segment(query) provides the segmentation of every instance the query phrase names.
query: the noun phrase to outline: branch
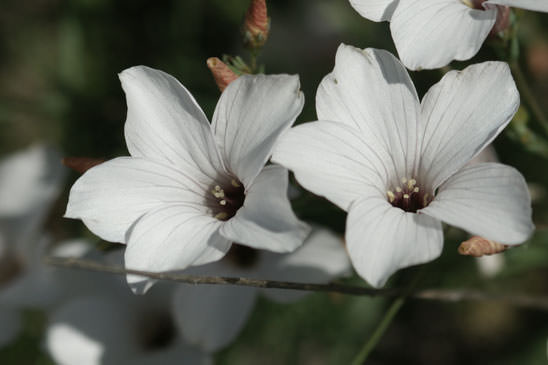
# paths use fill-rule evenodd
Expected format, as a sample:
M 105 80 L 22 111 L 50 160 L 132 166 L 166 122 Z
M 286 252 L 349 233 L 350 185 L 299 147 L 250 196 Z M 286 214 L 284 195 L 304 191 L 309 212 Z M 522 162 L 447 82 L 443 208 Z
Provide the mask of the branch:
M 332 283 L 326 284 L 317 284 L 243 278 L 211 276 L 199 276 L 183 274 L 172 272 L 151 272 L 124 268 L 117 266 L 106 265 L 98 262 L 75 258 L 48 257 L 44 258 L 46 264 L 58 267 L 108 273 L 119 275 L 134 274 L 152 279 L 199 285 L 197 284 L 216 285 L 234 285 L 261 288 L 299 290 L 319 292 L 328 292 L 359 296 L 382 297 L 397 297 L 406 296 L 410 298 L 450 302 L 471 301 L 497 301 L 518 307 L 548 311 L 548 296 L 532 296 L 521 294 L 494 294 L 471 289 L 431 289 L 415 290 L 408 293 L 405 288 L 398 288 L 378 289 Z

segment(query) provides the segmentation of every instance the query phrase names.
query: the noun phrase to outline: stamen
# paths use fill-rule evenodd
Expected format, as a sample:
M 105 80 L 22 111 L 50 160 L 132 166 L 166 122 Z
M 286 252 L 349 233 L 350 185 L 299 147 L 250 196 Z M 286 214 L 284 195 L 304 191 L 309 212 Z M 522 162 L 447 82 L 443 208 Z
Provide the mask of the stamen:
M 417 183 L 415 179 L 410 179 L 407 184 L 409 190 L 413 189 L 413 188 L 416 184 Z
M 224 221 L 232 218 L 241 207 L 245 199 L 245 190 L 241 182 L 234 178 L 233 177 L 228 185 L 228 179 L 225 180 L 226 184 L 222 185 L 218 184 L 211 187 L 209 192 L 206 197 L 206 201 L 211 209 L 212 216 L 220 220 Z
M 392 206 L 402 209 L 406 212 L 415 213 L 427 206 L 432 201 L 432 197 L 426 194 L 427 189 L 419 186 L 421 184 L 414 178 L 406 178 L 401 178 L 402 185 L 392 188 L 386 192 L 387 199 Z
M 217 214 L 213 217 L 219 220 L 226 220 L 224 219 L 228 218 L 228 214 L 225 212 L 221 212 Z

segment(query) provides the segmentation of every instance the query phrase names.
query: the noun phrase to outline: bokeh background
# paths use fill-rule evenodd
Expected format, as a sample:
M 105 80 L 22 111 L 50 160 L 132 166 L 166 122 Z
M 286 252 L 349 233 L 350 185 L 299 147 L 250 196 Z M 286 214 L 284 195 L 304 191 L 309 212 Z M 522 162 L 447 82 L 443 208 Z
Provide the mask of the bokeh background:
M 3 156 L 37 142 L 45 142 L 57 148 L 66 156 L 112 157 L 128 154 L 122 137 L 127 105 L 116 74 L 130 66 L 142 64 L 163 70 L 175 76 L 191 91 L 208 116 L 212 115 L 219 93 L 205 62 L 208 57 L 227 55 L 249 56 L 242 44 L 240 29 L 248 2 L 244 0 L 172 0 L 156 1 L 134 0 L 1 0 L 0 12 L 0 152 Z M 520 309 L 498 302 L 448 303 L 408 300 L 370 359 L 370 364 L 543 364 L 547 363 L 548 312 Z M 390 300 L 316 293 L 294 304 L 286 305 L 260 300 L 242 334 L 232 346 L 216 355 L 216 363 L 224 364 L 348 364 L 371 334 L 389 304 Z M 505 265 L 497 275 L 487 278 L 481 274 L 474 259 L 457 255 L 456 247 L 467 235 L 456 229 L 449 229 L 443 257 L 425 266 L 420 287 L 447 288 L 473 288 L 500 293 L 520 292 L 535 295 L 548 295 L 548 154 L 534 153 L 518 127 L 526 122 L 533 134 L 542 136 L 542 131 L 525 103 L 517 120 L 495 142 L 499 160 L 518 168 L 530 183 L 534 198 L 534 220 L 538 228 L 534 237 L 524 246 L 504 253 Z M 268 73 L 299 74 L 307 102 L 298 122 L 315 120 L 315 90 L 321 79 L 333 68 L 335 51 L 341 42 L 361 47 L 383 48 L 395 52 L 387 23 L 374 23 L 361 18 L 345 0 L 273 0 L 267 3 L 272 21 L 270 37 L 260 57 Z M 548 114 L 548 14 L 519 11 L 520 64 L 541 108 Z M 28 312 L 24 331 L 16 341 L 0 350 L 0 364 L 53 364 L 43 349 L 42 331 L 46 320 L 40 313 Z M 303 219 L 325 225 L 343 234 L 345 214 L 332 205 L 303 191 L 294 202 L 295 211 Z M 101 248 L 105 246 L 79 222 L 62 218 L 70 186 L 78 174 L 70 173 L 64 192 L 52 210 L 46 228 L 56 240 L 85 235 Z M 442 76 L 443 70 L 415 72 L 411 74 L 421 96 Z M 471 62 L 498 58 L 500 42 L 491 39 Z M 413 269 L 399 271 L 388 283 L 392 286 L 406 285 Z M 344 282 L 365 285 L 358 277 L 352 277 Z M 460 69 L 470 62 L 456 62 L 450 66 Z

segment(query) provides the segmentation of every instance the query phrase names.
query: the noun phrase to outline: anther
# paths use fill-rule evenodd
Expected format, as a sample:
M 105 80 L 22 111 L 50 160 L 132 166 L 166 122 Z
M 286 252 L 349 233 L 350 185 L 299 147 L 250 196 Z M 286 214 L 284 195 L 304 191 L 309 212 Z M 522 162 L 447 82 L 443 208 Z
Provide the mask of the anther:
M 218 185 L 217 184 L 214 188 L 215 191 L 221 191 L 221 187 Z
M 411 190 L 413 189 L 417 182 L 415 179 L 410 179 L 407 183 L 408 189 Z
M 228 216 L 229 215 L 225 212 L 221 212 L 217 214 L 213 217 L 219 220 L 225 220 Z
M 403 177 L 401 180 L 402 184 L 405 184 L 407 182 L 407 178 Z
M 403 190 L 399 187 L 395 187 L 397 188 L 395 189 L 397 193 L 401 193 L 402 191 Z
M 405 199 L 409 199 L 410 195 L 409 197 L 409 194 L 403 194 L 403 198 Z
M 219 204 L 224 206 L 225 205 L 227 204 L 226 199 L 225 201 L 224 199 L 220 201 Z
M 471 8 L 474 8 L 474 4 L 472 0 L 461 0 L 462 3 Z
M 236 187 L 240 187 L 240 184 L 234 179 L 232 179 L 231 182 L 232 186 Z
M 420 187 L 415 187 L 413 190 L 414 193 L 418 193 L 420 189 L 418 188 Z
M 388 190 L 390 191 L 387 191 L 387 195 L 389 199 L 389 202 L 392 203 L 395 199 L 395 195 L 392 191 Z

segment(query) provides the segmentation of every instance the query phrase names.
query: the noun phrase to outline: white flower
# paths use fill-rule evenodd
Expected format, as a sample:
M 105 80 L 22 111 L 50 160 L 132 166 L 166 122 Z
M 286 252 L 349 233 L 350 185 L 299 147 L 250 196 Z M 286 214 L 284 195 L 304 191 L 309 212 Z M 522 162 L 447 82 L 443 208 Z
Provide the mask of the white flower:
M 203 351 L 214 352 L 226 346 L 234 340 L 245 324 L 259 293 L 279 302 L 289 302 L 301 298 L 306 292 L 290 290 L 268 289 L 214 285 L 181 285 L 176 289 L 173 304 L 173 309 L 175 318 L 183 337 L 190 343 L 200 347 Z M 304 282 L 311 283 L 326 283 L 334 278 L 349 274 L 351 266 L 342 242 L 336 235 L 324 229 L 315 229 L 299 250 L 289 254 L 280 254 L 254 250 L 244 246 L 235 245 L 224 259 L 215 263 L 189 269 L 188 273 L 193 274 Z
M 170 311 L 169 299 L 173 292 L 172 287 L 160 285 L 147 296 L 134 296 L 121 289 L 126 285 L 120 280 L 110 277 L 106 280 L 106 274 L 84 272 L 76 278 L 69 274 L 60 279 L 66 287 L 85 286 L 88 290 L 72 296 L 52 313 L 46 329 L 45 346 L 57 365 L 112 365 L 123 364 L 152 365 L 157 364 L 174 365 L 179 364 L 204 365 L 213 363 L 210 356 L 190 346 L 183 341 L 174 323 L 174 319 Z M 108 261 L 123 262 L 119 251 L 108 256 Z M 98 280 L 101 284 L 90 289 L 88 284 Z
M 0 324 L 0 346 L 10 341 L 18 334 L 21 325 L 20 312 L 22 308 L 42 309 L 51 305 L 58 292 L 50 269 L 41 262 L 49 240 L 42 230 L 43 222 L 61 188 L 64 175 L 58 154 L 51 149 L 43 146 L 33 146 L 10 156 L 0 162 Z
M 448 64 L 453 60 L 468 60 L 476 54 L 497 20 L 497 12 L 501 11 L 496 5 L 505 5 L 540 11 L 548 12 L 548 0 L 490 0 L 483 2 L 483 8 L 470 6 L 478 0 L 350 0 L 351 5 L 364 17 L 373 21 L 389 21 L 393 39 L 401 61 L 408 68 L 412 70 L 439 68 Z
M 505 257 L 503 253 L 499 253 L 501 254 L 487 255 L 483 256 L 475 259 L 479 273 L 484 277 L 489 278 L 496 276 L 505 266 Z M 491 162 L 499 162 L 495 149 L 492 145 L 488 145 L 482 151 L 482 152 L 469 162 L 469 165 L 480 163 Z
M 488 62 L 471 66 L 462 71 L 449 71 L 441 81 L 430 89 L 421 102 L 405 69 L 394 56 L 385 51 L 370 49 L 362 50 L 342 44 L 338 49 L 334 71 L 323 79 L 318 89 L 316 105 L 319 121 L 295 127 L 282 136 L 273 154 L 273 160 L 293 170 L 298 181 L 307 189 L 328 199 L 348 212 L 346 238 L 349 254 L 358 273 L 374 286 L 382 286 L 391 274 L 400 268 L 431 261 L 440 255 L 443 244 L 442 221 L 464 229 L 474 234 L 506 244 L 517 244 L 527 239 L 532 232 L 530 197 L 523 176 L 513 168 L 497 163 L 482 163 L 471 166 L 464 166 L 496 137 L 509 122 L 519 106 L 519 96 L 507 64 L 499 62 Z
M 119 75 L 127 98 L 128 112 L 125 127 L 125 138 L 131 157 L 116 158 L 88 170 L 72 187 L 66 213 L 66 217 L 82 219 L 88 228 L 105 240 L 126 243 L 125 262 L 128 268 L 155 271 L 175 270 L 219 260 L 228 250 L 232 242 L 279 252 L 288 252 L 297 248 L 308 234 L 308 227 L 298 220 L 292 211 L 287 196 L 287 170 L 277 166 L 264 166 L 279 135 L 292 124 L 302 109 L 304 98 L 299 89 L 298 76 L 279 75 L 269 76 L 261 75 L 240 77 L 229 85 L 220 97 L 211 125 L 192 96 L 175 78 L 163 72 L 140 66 L 125 70 Z M 135 291 L 145 292 L 153 283 L 140 277 L 129 276 L 128 280 Z

